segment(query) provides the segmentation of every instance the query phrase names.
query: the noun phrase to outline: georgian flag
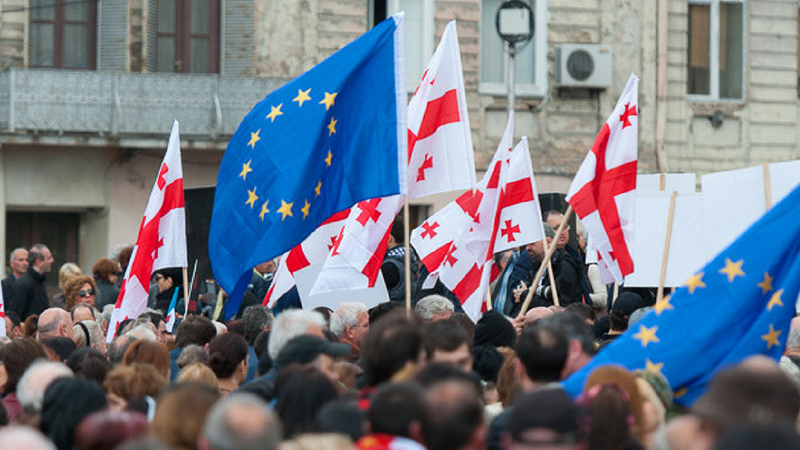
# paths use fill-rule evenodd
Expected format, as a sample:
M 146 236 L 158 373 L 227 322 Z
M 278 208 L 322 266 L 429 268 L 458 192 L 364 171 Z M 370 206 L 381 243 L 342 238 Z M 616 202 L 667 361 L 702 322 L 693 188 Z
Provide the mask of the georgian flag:
M 151 275 L 157 269 L 176 267 L 187 267 L 187 259 L 183 179 L 180 151 L 179 124 L 175 119 L 170 135 L 167 150 L 148 201 L 138 235 L 116 304 L 111 317 L 107 335 L 107 342 L 111 342 L 115 336 L 118 324 L 129 318 L 136 318 L 146 311 Z

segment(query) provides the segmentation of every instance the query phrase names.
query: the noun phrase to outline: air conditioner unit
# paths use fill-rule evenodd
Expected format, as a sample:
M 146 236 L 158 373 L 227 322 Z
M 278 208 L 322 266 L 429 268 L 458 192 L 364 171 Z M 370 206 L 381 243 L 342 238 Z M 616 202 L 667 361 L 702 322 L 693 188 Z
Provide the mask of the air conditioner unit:
M 594 88 L 607 88 L 611 86 L 612 80 L 612 52 L 611 47 L 597 44 L 559 44 L 556 49 L 555 76 L 555 84 L 559 87 Z

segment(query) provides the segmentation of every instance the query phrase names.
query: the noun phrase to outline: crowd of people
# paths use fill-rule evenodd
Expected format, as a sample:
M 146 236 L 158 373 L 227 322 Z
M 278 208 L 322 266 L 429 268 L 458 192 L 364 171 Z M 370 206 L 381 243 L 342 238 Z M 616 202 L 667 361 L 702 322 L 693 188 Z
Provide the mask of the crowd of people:
M 447 450 L 586 449 L 595 450 L 800 449 L 797 429 L 800 400 L 800 322 L 793 324 L 781 363 L 755 356 L 719 372 L 699 399 L 689 407 L 681 407 L 666 378 L 658 371 L 630 371 L 620 366 L 601 366 L 588 376 L 581 396 L 572 399 L 559 384 L 589 363 L 597 353 L 647 313 L 654 302 L 648 291 L 623 290 L 615 299 L 581 261 L 566 235 L 554 237 L 563 215 L 547 213 L 546 240 L 496 257 L 501 271 L 492 287 L 492 306 L 476 323 L 459 310 L 459 303 L 440 286 L 428 292 L 416 290 L 413 311 L 397 300 L 371 307 L 347 300 L 332 308 L 272 310 L 260 304 L 245 305 L 232 320 L 224 322 L 216 305 L 204 314 L 187 314 L 170 333 L 165 320 L 167 306 L 180 288 L 180 271 L 169 269 L 154 272 L 147 312 L 120 324 L 112 341 L 106 344 L 109 323 L 130 248 L 113 258 L 98 259 L 87 276 L 73 263 L 59 269 L 59 294 L 49 297 L 44 282 L 54 260 L 48 247 L 41 244 L 14 250 L 9 257 L 10 275 L 3 282 L 6 336 L 0 343 L 0 449 L 82 450 L 125 449 L 224 450 L 274 449 Z M 558 249 L 551 263 L 554 276 L 531 288 L 545 245 L 555 240 Z M 256 269 L 250 289 L 264 295 L 274 266 L 271 262 Z M 521 315 L 520 304 L 532 288 L 532 307 Z M 392 280 L 403 280 L 400 273 L 387 273 Z M 403 256 L 404 251 L 393 250 L 389 257 Z

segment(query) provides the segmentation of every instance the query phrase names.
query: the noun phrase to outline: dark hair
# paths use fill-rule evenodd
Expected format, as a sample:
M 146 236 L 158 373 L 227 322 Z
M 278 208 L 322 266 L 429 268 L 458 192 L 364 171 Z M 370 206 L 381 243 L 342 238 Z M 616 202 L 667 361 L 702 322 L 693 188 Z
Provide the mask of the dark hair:
M 90 414 L 81 422 L 76 431 L 75 438 L 75 450 L 92 450 L 115 449 L 125 442 L 145 434 L 149 423 L 145 414 L 134 412 L 114 412 L 106 410 Z
M 12 322 L 13 326 L 18 326 L 22 323 L 18 314 L 12 311 L 5 311 L 5 317 L 9 319 Z
M 165 278 L 171 278 L 173 286 L 177 288 L 181 286 L 183 280 L 182 269 L 180 268 L 163 268 L 154 271 L 153 275 L 159 274 Z
M 354 401 L 338 400 L 327 402 L 317 413 L 316 419 L 320 433 L 337 433 L 347 435 L 356 443 L 365 433 L 363 425 L 365 418 L 365 412 L 360 409 Z M 373 427 L 373 433 L 377 432 Z M 393 417 L 397 418 L 397 414 Z
M 134 321 L 134 319 L 128 318 L 119 322 L 116 329 L 115 336 L 122 336 L 122 330 L 124 330 L 127 326 L 129 324 Z
M 117 335 L 107 348 L 108 352 L 108 358 L 111 363 L 115 365 L 121 363 L 125 353 L 130 345 L 137 339 L 131 335 Z
M 268 346 L 270 331 L 268 330 L 266 331 L 261 331 L 256 338 L 253 343 L 253 349 L 257 357 L 261 359 L 264 354 L 268 353 Z
M 66 361 L 66 365 L 74 372 L 76 376 L 95 381 L 102 385 L 108 372 L 112 369 L 112 365 L 100 352 L 93 348 L 89 347 L 85 347 L 75 351 Z
M 27 368 L 38 358 L 46 358 L 46 353 L 43 345 L 39 342 L 30 338 L 21 338 L 12 341 L 4 345 L 0 346 L 0 361 L 4 364 L 7 375 L 7 379 L 3 389 L 4 394 L 15 392 L 18 382 Z
M 313 367 L 305 367 L 293 364 L 281 369 L 276 380 L 276 401 L 274 409 L 281 419 L 284 427 L 284 439 L 290 439 L 298 434 L 317 431 L 316 413 L 324 404 L 337 398 L 336 389 L 327 377 Z
M 44 255 L 43 251 L 48 248 L 46 245 L 39 243 L 32 245 L 28 252 L 28 261 L 31 268 L 37 260 L 44 261 Z
M 466 313 L 462 312 L 455 312 L 450 316 L 448 320 L 452 321 L 463 327 L 467 334 L 471 343 L 474 338 L 476 330 L 476 325 L 473 321 Z
M 47 338 L 41 341 L 43 345 L 59 358 L 61 362 L 67 360 L 76 350 L 76 343 L 70 338 L 62 336 L 56 336 L 54 337 Z M 89 341 L 87 333 L 87 344 Z
M 392 302 L 391 301 L 387 302 L 381 303 L 369 309 L 368 312 L 370 325 L 373 325 L 375 322 L 386 314 L 393 311 L 397 309 L 404 308 L 403 304 L 399 302 Z
M 596 321 L 597 314 L 592 307 L 586 304 L 577 302 L 569 304 L 565 309 L 564 313 L 572 314 L 577 316 L 584 320 L 589 320 L 592 322 Z
M 148 431 L 174 449 L 195 449 L 198 435 L 201 431 L 207 416 L 211 409 L 220 397 L 219 390 L 205 383 L 189 382 L 181 382 L 169 386 L 163 390 L 159 396 L 152 422 Z
M 743 423 L 723 433 L 716 441 L 715 450 L 739 450 L 762 449 L 800 449 L 800 437 L 795 429 L 787 423 L 773 424 L 747 424 Z
M 330 321 L 330 319 L 333 312 L 330 307 L 323 306 L 320 306 L 313 308 L 313 311 L 320 313 L 323 317 L 326 323 L 329 327 Z
M 142 315 L 147 317 L 152 324 L 158 329 L 158 325 L 162 322 L 165 322 L 165 317 L 161 312 L 155 311 L 147 311 Z
M 586 408 L 590 417 L 590 427 L 588 437 L 589 448 L 600 450 L 632 450 L 636 447 L 630 433 L 629 417 L 632 417 L 629 403 L 618 386 L 613 384 L 607 384 L 601 386 L 591 400 L 584 399 L 582 403 Z
M 395 239 L 395 242 L 399 245 L 404 245 L 404 221 L 402 215 L 398 214 L 393 220 L 392 225 L 390 232 L 391 236 Z
M 415 376 L 415 381 L 419 382 L 422 386 L 428 387 L 447 380 L 453 380 L 462 381 L 471 384 L 476 390 L 481 391 L 481 380 L 474 372 L 467 372 L 460 368 L 448 363 L 429 363 Z
M 422 423 L 422 432 L 427 450 L 455 450 L 461 448 L 467 444 L 475 431 L 483 422 L 484 407 L 479 393 L 472 384 L 459 380 L 447 380 L 431 386 L 426 394 L 425 407 Z
M 264 331 L 264 327 L 269 323 L 269 314 L 263 305 L 258 304 L 256 305 L 252 305 L 245 308 L 242 319 L 244 328 L 244 338 L 248 345 L 252 346 L 260 333 Z
M 382 433 L 411 438 L 409 427 L 415 421 L 421 422 L 425 411 L 425 404 L 424 400 L 425 392 L 420 384 L 413 382 L 387 384 L 382 387 L 371 401 L 367 415 L 372 433 Z
M 207 318 L 202 316 L 190 315 L 185 318 L 178 327 L 176 334 L 175 345 L 179 348 L 183 348 L 191 344 L 195 344 L 200 346 L 204 346 L 210 342 L 216 335 L 216 329 L 212 322 Z
M 242 319 L 235 319 L 229 321 L 225 323 L 227 329 L 227 333 L 232 333 L 238 335 L 244 339 L 244 325 Z
M 231 377 L 234 373 L 238 365 L 248 357 L 248 348 L 247 344 L 242 337 L 233 333 L 226 333 L 213 338 L 209 344 L 208 350 L 209 354 L 209 366 L 218 378 L 222 379 Z
M 129 245 L 122 248 L 118 253 L 116 258 L 120 265 L 121 272 L 124 272 L 127 268 L 134 246 L 135 245 Z
M 270 356 L 268 351 L 263 351 L 261 356 L 258 360 L 257 367 L 257 373 L 260 375 L 265 375 L 270 370 L 274 363 Z
M 526 374 L 533 382 L 553 382 L 559 380 L 566 361 L 568 350 L 568 341 L 565 335 L 558 329 L 550 325 L 535 323 L 523 331 L 519 338 L 515 349 L 518 357 L 525 369 Z
M 361 354 L 366 384 L 370 386 L 376 386 L 383 382 L 388 380 L 409 361 L 416 362 L 422 347 L 422 334 L 418 323 L 414 323 L 411 319 L 407 318 L 403 310 L 385 315 L 372 326 L 365 339 Z
M 423 330 L 423 341 L 426 354 L 429 360 L 433 355 L 436 350 L 442 350 L 448 352 L 454 351 L 466 343 L 471 353 L 472 349 L 472 341 L 467 332 L 462 326 L 453 320 L 447 319 L 426 323 Z
M 93 265 L 91 270 L 96 280 L 110 281 L 109 277 L 113 275 L 117 275 L 119 271 L 119 264 L 116 262 L 108 258 L 99 258 Z
M 569 340 L 576 339 L 581 343 L 582 350 L 588 355 L 593 355 L 597 353 L 595 342 L 595 337 L 593 327 L 585 322 L 579 315 L 568 312 L 564 312 L 542 319 L 542 324 L 546 325 L 550 325 L 560 330 Z
M 56 446 L 60 450 L 73 450 L 75 430 L 84 418 L 94 412 L 104 409 L 107 404 L 105 393 L 100 385 L 94 381 L 78 378 L 59 378 L 52 382 L 45 391 L 43 401 L 41 423 L 41 428 L 43 432 Z
M 497 377 L 505 359 L 503 355 L 494 347 L 490 346 L 475 346 L 472 353 L 474 362 L 473 369 L 483 381 L 497 383 Z

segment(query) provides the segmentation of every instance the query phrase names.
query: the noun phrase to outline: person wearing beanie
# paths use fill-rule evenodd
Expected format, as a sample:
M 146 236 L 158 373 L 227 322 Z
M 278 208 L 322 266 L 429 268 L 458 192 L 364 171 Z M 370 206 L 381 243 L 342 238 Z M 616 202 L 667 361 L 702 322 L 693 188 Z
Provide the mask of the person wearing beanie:
M 609 316 L 610 326 L 610 330 L 599 339 L 599 346 L 602 348 L 621 335 L 628 329 L 628 324 L 630 316 L 638 309 L 646 306 L 645 301 L 638 294 L 628 291 L 623 291 L 618 297 L 614 303 Z
M 475 329 L 475 334 L 473 342 L 475 346 L 507 347 L 512 348 L 515 346 L 517 337 L 513 326 L 509 320 L 499 312 L 492 310 L 484 313 L 477 323 Z

